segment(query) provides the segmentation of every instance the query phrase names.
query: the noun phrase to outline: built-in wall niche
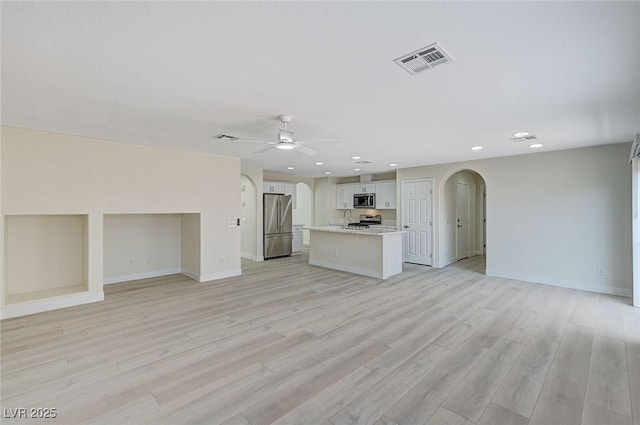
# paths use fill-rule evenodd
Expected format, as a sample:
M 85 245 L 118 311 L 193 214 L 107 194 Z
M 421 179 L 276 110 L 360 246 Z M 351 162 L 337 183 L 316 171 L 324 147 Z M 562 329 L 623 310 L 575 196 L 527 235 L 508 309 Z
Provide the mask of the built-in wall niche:
M 5 277 L 4 298 L 7 305 L 50 298 L 88 291 L 88 215 L 6 215 L 5 220 Z
M 200 269 L 200 213 L 160 213 L 158 214 L 105 214 L 103 218 L 103 258 L 104 284 L 108 284 L 146 278 L 182 273 L 198 280 Z

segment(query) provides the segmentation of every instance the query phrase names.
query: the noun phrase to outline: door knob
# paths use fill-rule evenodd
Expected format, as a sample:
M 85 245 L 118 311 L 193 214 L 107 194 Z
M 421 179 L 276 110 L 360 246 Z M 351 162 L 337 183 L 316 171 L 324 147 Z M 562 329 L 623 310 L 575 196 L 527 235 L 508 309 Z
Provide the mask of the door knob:
M 406 228 L 410 228 L 410 226 L 409 225 L 405 225 L 402 227 Z
M 458 224 L 457 226 L 458 228 L 462 228 L 463 226 Z

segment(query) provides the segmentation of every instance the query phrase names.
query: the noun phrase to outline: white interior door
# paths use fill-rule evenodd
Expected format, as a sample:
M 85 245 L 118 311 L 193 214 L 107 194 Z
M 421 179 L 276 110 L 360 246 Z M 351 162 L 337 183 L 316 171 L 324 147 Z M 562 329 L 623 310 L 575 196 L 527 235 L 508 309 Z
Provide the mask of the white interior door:
M 402 183 L 403 191 L 402 195 L 403 209 L 403 228 L 406 232 L 404 236 L 404 261 L 407 262 L 425 265 L 432 265 L 432 237 L 433 233 L 432 228 L 432 183 L 429 179 L 419 181 L 410 181 Z
M 470 189 L 467 183 L 458 182 L 456 190 L 456 226 L 457 231 L 456 238 L 456 251 L 458 260 L 469 257 L 469 239 L 470 217 Z

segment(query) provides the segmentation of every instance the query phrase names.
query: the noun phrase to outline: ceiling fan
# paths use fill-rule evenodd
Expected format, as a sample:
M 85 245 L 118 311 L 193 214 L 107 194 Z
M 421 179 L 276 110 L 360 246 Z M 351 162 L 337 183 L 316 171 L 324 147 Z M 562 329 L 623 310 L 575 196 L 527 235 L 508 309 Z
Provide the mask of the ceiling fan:
M 312 141 L 296 141 L 294 138 L 294 131 L 289 129 L 288 128 L 288 124 L 292 121 L 293 116 L 285 114 L 281 114 L 276 118 L 282 123 L 283 127 L 279 130 L 275 141 L 266 141 L 246 140 L 235 137 L 222 134 L 215 137 L 219 139 L 237 142 L 258 143 L 267 144 L 271 146 L 267 148 L 253 153 L 259 153 L 266 152 L 274 148 L 285 150 L 295 150 L 307 155 L 313 155 L 319 152 L 304 145 Z

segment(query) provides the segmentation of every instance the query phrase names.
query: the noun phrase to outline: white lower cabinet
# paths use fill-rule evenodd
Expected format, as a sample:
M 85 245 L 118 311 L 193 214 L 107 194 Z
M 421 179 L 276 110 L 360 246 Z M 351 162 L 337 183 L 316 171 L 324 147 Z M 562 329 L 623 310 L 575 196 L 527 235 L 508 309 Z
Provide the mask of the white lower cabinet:
M 298 254 L 302 252 L 303 248 L 303 225 L 293 225 L 292 228 L 293 239 L 292 240 L 292 254 Z

